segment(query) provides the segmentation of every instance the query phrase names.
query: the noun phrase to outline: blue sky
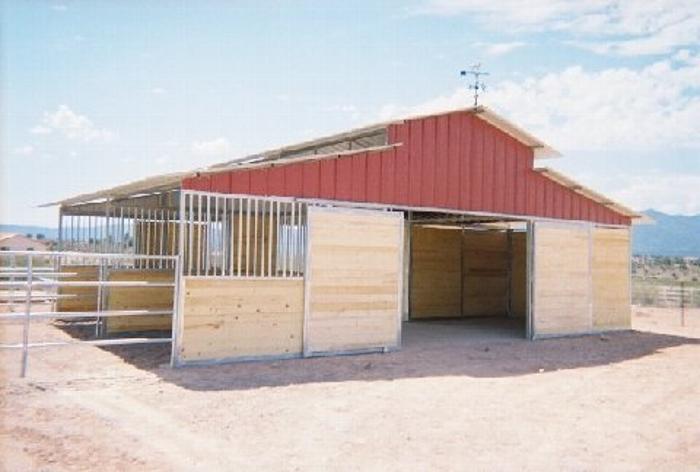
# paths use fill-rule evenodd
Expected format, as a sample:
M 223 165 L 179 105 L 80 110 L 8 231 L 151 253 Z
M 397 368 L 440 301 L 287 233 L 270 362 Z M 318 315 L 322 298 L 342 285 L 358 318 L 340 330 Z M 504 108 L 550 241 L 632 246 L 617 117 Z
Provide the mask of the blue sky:
M 61 1 L 3 1 L 1 20 L 0 222 L 56 225 L 56 209 L 36 209 L 37 204 L 158 173 L 190 169 L 260 150 L 401 115 L 471 103 L 458 71 L 479 60 L 491 74 L 482 101 L 563 152 L 564 158 L 543 162 L 637 209 L 652 207 L 673 213 L 700 214 L 700 2 L 679 0 L 570 2 L 563 0 L 510 1 L 462 0 L 418 0 L 407 2 L 166 2 L 77 2 Z

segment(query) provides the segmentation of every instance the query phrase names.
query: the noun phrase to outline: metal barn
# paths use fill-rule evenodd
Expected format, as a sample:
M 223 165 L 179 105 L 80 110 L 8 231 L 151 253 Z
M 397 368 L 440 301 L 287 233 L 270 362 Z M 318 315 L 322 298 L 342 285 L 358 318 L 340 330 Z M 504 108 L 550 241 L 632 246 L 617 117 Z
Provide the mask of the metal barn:
M 523 335 L 531 339 L 630 328 L 630 225 L 640 215 L 539 164 L 559 154 L 545 144 L 483 106 L 392 121 L 265 152 L 196 171 L 154 177 L 53 203 L 60 206 L 60 248 L 67 253 L 120 254 L 111 263 L 63 264 L 75 281 L 100 280 L 97 288 L 66 284 L 58 289 L 57 313 L 97 313 L 100 337 L 127 332 L 170 330 L 173 365 L 397 350 L 400 346 L 404 322 L 443 319 L 507 319 L 522 324 Z

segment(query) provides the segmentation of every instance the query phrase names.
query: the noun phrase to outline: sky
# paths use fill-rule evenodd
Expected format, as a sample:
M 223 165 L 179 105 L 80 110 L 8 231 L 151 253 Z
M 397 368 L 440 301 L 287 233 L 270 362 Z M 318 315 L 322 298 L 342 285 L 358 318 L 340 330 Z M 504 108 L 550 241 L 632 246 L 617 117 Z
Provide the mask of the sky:
M 0 3 L 0 223 L 57 226 L 57 210 L 36 208 L 39 204 L 156 174 L 197 168 L 255 152 L 404 115 L 469 105 L 472 99 L 460 71 L 478 62 L 489 73 L 480 103 L 493 109 L 560 151 L 564 157 L 536 163 L 555 168 L 637 210 L 652 208 L 675 214 L 700 214 L 700 0 L 529 0 L 493 0 L 331 1 L 79 1 L 4 1 Z

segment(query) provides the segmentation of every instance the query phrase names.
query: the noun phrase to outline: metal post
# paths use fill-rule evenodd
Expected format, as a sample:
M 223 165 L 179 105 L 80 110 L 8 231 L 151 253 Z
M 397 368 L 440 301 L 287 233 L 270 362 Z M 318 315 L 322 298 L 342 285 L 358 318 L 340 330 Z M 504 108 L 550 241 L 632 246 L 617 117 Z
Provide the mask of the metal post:
M 685 328 L 685 282 L 681 281 L 680 284 L 680 298 L 681 318 L 681 326 Z
M 15 291 L 16 289 L 14 285 L 15 278 L 13 274 L 10 277 L 11 288 L 10 286 L 10 299 L 9 306 L 11 312 L 14 312 L 15 307 L 14 300 Z M 10 270 L 14 271 L 17 266 L 16 260 L 16 256 L 12 253 L 10 256 Z
M 32 301 L 33 266 L 33 257 L 30 255 L 27 256 L 27 285 L 25 309 L 25 314 L 23 330 L 22 355 L 21 377 L 25 377 L 27 369 L 28 357 L 29 332 L 30 324 L 30 317 Z
M 98 337 L 102 334 L 101 325 L 102 320 L 101 318 L 101 314 L 103 302 L 103 288 L 102 284 L 104 277 L 104 261 L 101 257 L 98 260 L 98 281 L 99 283 L 97 289 L 96 317 L 95 334 L 96 337 Z

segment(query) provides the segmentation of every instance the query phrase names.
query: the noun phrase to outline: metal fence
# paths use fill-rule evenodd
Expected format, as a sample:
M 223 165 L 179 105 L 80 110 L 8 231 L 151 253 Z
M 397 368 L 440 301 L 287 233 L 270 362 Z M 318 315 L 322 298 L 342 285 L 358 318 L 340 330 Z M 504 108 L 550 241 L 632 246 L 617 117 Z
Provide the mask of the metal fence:
M 189 276 L 240 277 L 278 277 L 285 278 L 302 276 L 305 264 L 305 243 L 307 231 L 306 223 L 307 205 L 292 199 L 242 196 L 193 191 L 183 191 L 181 198 L 182 220 L 179 234 L 182 241 L 179 252 L 183 255 L 183 274 Z
M 100 328 L 105 318 L 153 315 L 166 315 L 177 316 L 177 294 L 180 268 L 179 257 L 174 256 L 65 252 L 0 251 L 1 266 L 0 275 L 0 304 L 4 304 L 10 312 L 0 313 L 0 324 L 22 324 L 22 339 L 20 343 L 10 344 L 0 344 L 0 349 L 22 349 L 21 376 L 26 376 L 29 352 L 33 348 L 87 344 L 102 346 L 136 344 L 171 343 L 173 338 L 172 331 L 169 337 L 142 337 L 42 342 L 29 342 L 31 321 L 51 319 L 72 320 L 88 320 L 95 324 L 95 336 L 101 336 Z M 137 288 L 171 287 L 174 291 L 172 310 L 104 310 L 104 291 L 110 287 Z M 155 282 L 143 280 L 115 281 L 105 280 L 106 267 L 141 267 L 146 260 L 151 263 L 166 262 L 174 268 L 174 282 Z M 57 311 L 57 301 L 64 297 L 60 292 L 61 287 L 96 287 L 96 311 Z M 78 276 L 76 272 L 63 271 L 62 267 L 68 267 L 68 260 L 73 268 L 77 260 L 85 266 L 95 265 L 98 269 L 98 280 L 64 280 Z M 36 311 L 37 305 L 50 303 L 51 311 Z M 24 306 L 22 312 L 12 312 L 19 302 Z M 17 265 L 18 260 L 24 265 Z

